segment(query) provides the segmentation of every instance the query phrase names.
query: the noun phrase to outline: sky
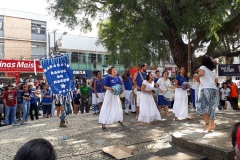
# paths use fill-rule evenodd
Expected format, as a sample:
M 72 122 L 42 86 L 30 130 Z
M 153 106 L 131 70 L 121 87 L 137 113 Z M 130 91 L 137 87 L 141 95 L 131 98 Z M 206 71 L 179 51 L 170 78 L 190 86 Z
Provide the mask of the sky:
M 52 32 L 55 29 L 57 29 L 57 33 L 62 33 L 66 31 L 68 34 L 75 35 L 79 35 L 93 37 L 97 37 L 97 30 L 96 26 L 97 22 L 94 22 L 93 25 L 93 29 L 91 32 L 85 33 L 80 32 L 80 28 L 77 28 L 73 30 L 71 30 L 63 24 L 58 21 L 57 21 L 50 15 L 49 15 L 47 10 L 45 9 L 49 6 L 46 0 L 0 0 L 0 8 L 3 8 L 15 10 L 28 12 L 46 15 L 48 15 L 48 24 L 47 29 L 48 27 L 48 32 Z

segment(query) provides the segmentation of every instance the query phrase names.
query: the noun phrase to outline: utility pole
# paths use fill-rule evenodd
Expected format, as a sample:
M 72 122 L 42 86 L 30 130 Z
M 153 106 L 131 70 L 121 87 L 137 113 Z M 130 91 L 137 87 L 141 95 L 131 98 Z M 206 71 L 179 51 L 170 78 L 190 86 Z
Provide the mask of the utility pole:
M 191 48 L 190 35 L 190 31 L 188 31 L 188 77 L 191 77 Z

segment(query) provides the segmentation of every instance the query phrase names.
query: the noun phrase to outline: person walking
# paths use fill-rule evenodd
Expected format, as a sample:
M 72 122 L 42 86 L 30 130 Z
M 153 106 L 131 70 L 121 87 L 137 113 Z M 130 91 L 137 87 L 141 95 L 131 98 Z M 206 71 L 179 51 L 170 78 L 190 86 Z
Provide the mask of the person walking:
M 103 124 L 102 125 L 102 130 L 105 131 L 106 129 L 106 124 L 112 124 L 116 122 L 120 123 L 121 126 L 125 126 L 123 124 L 123 115 L 122 106 L 119 95 L 115 95 L 111 92 L 114 92 L 114 90 L 112 87 L 116 85 L 121 85 L 122 91 L 122 92 L 124 91 L 124 87 L 122 82 L 120 78 L 117 75 L 117 71 L 115 67 L 111 67 L 108 71 L 109 75 L 105 80 L 104 87 L 106 89 L 106 93 L 105 96 L 101 110 L 99 117 L 99 123 Z
M 185 69 L 184 67 L 180 67 L 179 74 L 176 76 L 175 81 L 175 97 L 173 107 L 173 112 L 175 115 L 175 120 L 178 121 L 180 119 L 189 119 L 188 116 L 188 101 L 187 88 L 183 85 L 181 85 L 185 82 L 188 82 L 188 79 L 186 75 L 185 77 Z
M 74 95 L 74 102 L 73 100 L 74 104 L 74 107 L 73 114 L 77 115 L 76 114 L 78 113 L 78 109 L 80 104 L 81 95 L 80 97 L 80 90 L 81 84 L 79 83 L 75 85 L 77 86 L 76 87 L 74 93 L 75 97 Z
M 199 67 L 199 72 L 197 76 L 200 80 L 200 85 L 199 90 L 200 95 L 197 104 L 197 113 L 201 116 L 202 116 L 206 126 L 204 130 L 214 130 L 215 126 L 214 122 L 215 116 L 215 111 L 218 105 L 219 101 L 219 92 L 215 84 L 219 81 L 218 80 L 216 76 L 216 70 L 215 72 L 216 66 L 216 61 L 211 57 L 205 54 L 202 58 L 202 62 L 200 68 Z
M 94 91 L 94 85 L 96 78 L 96 71 L 93 71 L 93 78 L 89 80 L 89 86 L 91 95 L 89 96 L 91 96 L 92 104 L 92 113 L 95 114 L 99 113 L 99 108 L 96 95 Z
M 135 73 L 133 81 L 133 83 L 137 88 L 137 98 L 136 113 L 136 120 L 138 119 L 139 113 L 140 100 L 141 94 L 141 88 L 142 84 L 146 77 L 147 63 L 146 65 L 145 63 L 141 65 L 141 70 Z
M 157 123 L 156 120 L 161 120 L 161 116 L 159 112 L 158 111 L 157 107 L 152 94 L 155 94 L 154 85 L 154 77 L 152 73 L 150 72 L 148 72 L 146 76 L 146 80 L 144 80 L 142 85 L 141 88 L 141 92 L 140 106 L 140 110 L 139 114 L 138 121 L 141 121 L 141 125 L 143 126 L 147 125 L 144 123 L 149 123 L 153 121 L 154 121 L 155 125 Z
M 5 125 L 9 125 L 9 117 L 10 117 L 12 121 L 12 125 L 14 126 L 19 124 L 16 123 L 16 111 L 17 99 L 17 95 L 16 91 L 14 91 L 12 90 L 13 86 L 12 85 L 8 85 L 8 90 L 4 92 L 3 96 L 4 100 L 5 108 Z M 11 116 L 10 114 L 11 112 Z

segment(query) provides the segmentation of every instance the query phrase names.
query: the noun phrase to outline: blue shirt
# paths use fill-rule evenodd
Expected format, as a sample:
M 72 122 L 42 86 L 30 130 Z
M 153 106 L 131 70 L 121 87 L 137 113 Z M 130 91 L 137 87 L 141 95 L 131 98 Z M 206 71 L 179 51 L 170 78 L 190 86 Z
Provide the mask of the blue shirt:
M 96 84 L 96 89 L 97 93 L 104 93 L 106 90 L 105 91 L 104 86 L 105 80 L 104 79 L 98 80 L 97 79 L 95 80 Z
M 18 90 L 17 93 L 17 102 L 18 104 L 22 104 L 23 101 L 22 96 L 22 90 Z
M 110 76 L 106 77 L 104 84 L 104 86 L 111 87 L 117 84 L 123 85 L 121 84 L 123 84 L 120 78 L 117 76 L 113 77 Z
M 132 90 L 132 82 L 130 78 L 128 77 L 127 76 L 127 80 L 123 82 L 124 86 L 125 89 L 128 90 Z
M 30 103 L 37 103 L 34 93 L 30 90 L 29 92 L 30 96 L 31 100 L 30 98 Z
M 187 78 L 185 76 L 183 77 L 179 75 L 178 74 L 175 78 L 177 81 L 178 79 L 178 84 L 176 85 L 181 86 L 183 82 L 188 82 Z
M 137 75 L 136 80 L 137 85 L 141 88 L 143 80 L 147 79 L 146 78 L 147 73 L 146 75 L 146 73 L 142 73 L 140 70 Z M 139 89 L 139 91 L 140 91 L 140 90 Z

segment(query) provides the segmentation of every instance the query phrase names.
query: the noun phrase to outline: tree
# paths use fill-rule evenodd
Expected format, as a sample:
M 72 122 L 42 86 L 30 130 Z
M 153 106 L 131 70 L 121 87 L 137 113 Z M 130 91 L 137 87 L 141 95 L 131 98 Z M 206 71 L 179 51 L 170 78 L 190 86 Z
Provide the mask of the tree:
M 167 42 L 175 63 L 178 67 L 183 66 L 187 69 L 188 45 L 183 39 L 188 35 L 196 34 L 196 38 L 190 40 L 190 45 L 191 57 L 194 53 L 203 43 L 210 43 L 206 53 L 215 57 L 224 56 L 234 56 L 239 55 L 239 49 L 221 52 L 217 52 L 217 46 L 221 45 L 220 41 L 225 36 L 230 36 L 238 32 L 240 25 L 240 13 L 239 0 L 235 0 L 231 1 L 227 0 L 179 0 L 97 0 L 49 0 L 50 4 L 49 10 L 54 14 L 55 18 L 63 22 L 68 26 L 72 28 L 79 25 L 84 29 L 91 29 L 91 19 L 98 18 L 101 20 L 108 19 L 108 22 L 102 26 L 103 33 L 100 33 L 101 41 L 112 53 L 116 57 L 125 62 L 129 56 L 133 62 L 137 60 L 138 62 L 151 60 L 152 56 L 156 60 L 151 51 L 152 46 L 162 47 L 161 42 Z

